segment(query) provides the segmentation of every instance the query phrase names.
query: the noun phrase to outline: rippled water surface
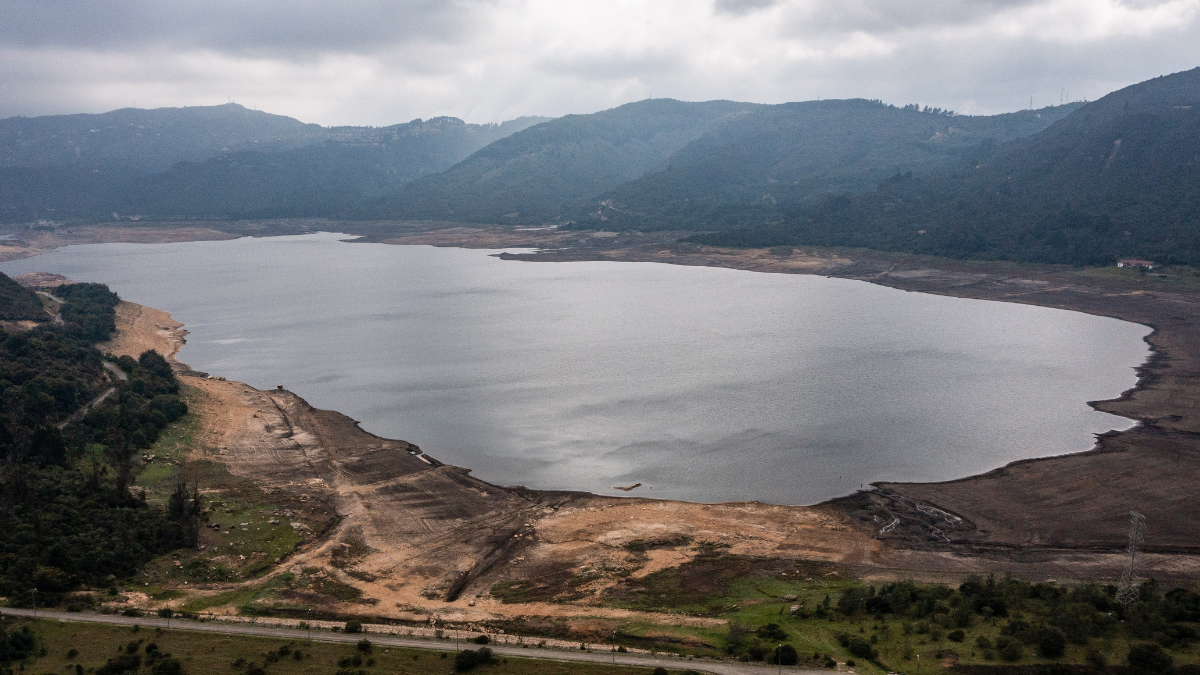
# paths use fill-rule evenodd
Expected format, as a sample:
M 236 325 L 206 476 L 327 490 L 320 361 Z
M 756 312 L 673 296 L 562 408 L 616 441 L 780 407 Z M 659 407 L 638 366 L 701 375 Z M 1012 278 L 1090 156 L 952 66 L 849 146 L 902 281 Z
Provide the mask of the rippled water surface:
M 42 270 L 108 284 L 124 298 L 168 311 L 192 333 L 180 358 L 193 367 L 265 388 L 283 384 L 317 406 L 345 412 L 371 432 L 415 442 L 432 455 L 497 483 L 615 493 L 611 487 L 642 482 L 636 494 L 704 501 L 746 500 L 805 504 L 844 494 L 876 479 L 941 480 L 969 475 L 1019 459 L 1088 449 L 1094 433 L 1130 426 L 1128 420 L 1093 411 L 1085 401 L 1114 397 L 1136 383 L 1134 368 L 1148 356 L 1144 326 L 1067 311 L 903 292 L 855 281 L 644 263 L 529 263 L 498 260 L 487 251 L 340 242 L 341 235 L 323 235 L 155 245 L 115 244 L 75 246 L 0 266 L 8 274 Z

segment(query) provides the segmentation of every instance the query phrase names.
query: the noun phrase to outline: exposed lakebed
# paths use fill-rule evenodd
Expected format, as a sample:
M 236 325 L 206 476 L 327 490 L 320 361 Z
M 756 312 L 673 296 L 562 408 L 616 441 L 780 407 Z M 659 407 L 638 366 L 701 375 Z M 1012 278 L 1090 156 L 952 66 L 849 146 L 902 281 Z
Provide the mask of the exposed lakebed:
M 168 311 L 192 333 L 179 359 L 197 368 L 264 388 L 284 384 L 314 405 L 350 414 L 372 433 L 414 442 L 432 455 L 495 483 L 613 493 L 612 486 L 644 483 L 633 495 L 705 501 L 748 500 L 806 504 L 850 492 L 873 480 L 944 480 L 978 473 L 1017 459 L 1087 450 L 1095 433 L 1130 427 L 1131 421 L 1094 411 L 1085 402 L 1113 397 L 1136 384 L 1134 368 L 1148 357 L 1145 326 L 1063 310 L 909 293 L 856 281 L 648 263 L 529 263 L 498 260 L 491 251 L 341 242 L 342 234 L 170 244 L 73 245 L 38 257 L 0 264 L 6 274 L 45 271 L 108 284 L 125 299 Z

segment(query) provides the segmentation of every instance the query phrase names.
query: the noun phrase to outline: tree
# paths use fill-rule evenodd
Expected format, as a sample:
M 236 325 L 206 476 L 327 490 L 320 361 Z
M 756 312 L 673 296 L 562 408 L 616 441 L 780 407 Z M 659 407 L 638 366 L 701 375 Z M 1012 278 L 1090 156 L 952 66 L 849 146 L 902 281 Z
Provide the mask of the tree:
M 793 646 L 786 644 L 778 647 L 769 654 L 766 661 L 771 664 L 777 664 L 790 666 L 795 665 L 798 661 L 798 652 Z
M 176 484 L 174 490 L 168 499 L 167 513 L 171 520 L 178 524 L 184 546 L 193 547 L 197 545 L 201 523 L 208 519 L 204 511 L 202 497 L 199 492 L 198 485 L 194 484 L 190 491 L 185 481 L 181 479 Z
M 1057 658 L 1064 655 L 1067 641 L 1064 632 L 1055 627 L 1047 626 L 1043 626 L 1038 629 L 1035 634 L 1035 638 L 1040 652 L 1045 658 Z
M 1127 657 L 1128 665 L 1136 671 L 1143 673 L 1164 673 L 1170 671 L 1173 666 L 1173 658 L 1158 643 L 1143 643 L 1133 646 L 1130 650 Z
M 347 621 L 344 627 L 344 632 L 348 634 L 356 634 L 362 632 L 362 622 L 356 619 L 352 619 Z
M 478 651 L 472 650 L 464 650 L 458 653 L 455 658 L 455 667 L 456 671 L 461 672 L 469 671 L 477 666 L 492 663 L 494 659 L 492 651 L 486 647 L 481 647 Z

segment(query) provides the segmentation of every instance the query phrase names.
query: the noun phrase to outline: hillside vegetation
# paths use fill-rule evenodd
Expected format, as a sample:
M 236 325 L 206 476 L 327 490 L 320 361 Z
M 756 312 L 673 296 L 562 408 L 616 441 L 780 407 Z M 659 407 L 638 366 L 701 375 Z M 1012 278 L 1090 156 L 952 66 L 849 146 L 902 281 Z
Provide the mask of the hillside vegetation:
M 50 318 L 35 292 L 22 286 L 8 276 L 0 274 L 0 320 L 28 320 L 44 322 Z
M 664 166 L 666 159 L 719 121 L 744 114 L 761 106 L 725 101 L 692 103 L 656 98 L 588 115 L 570 115 L 547 122 L 493 143 L 447 171 L 411 183 L 359 212 L 364 217 L 456 220 L 467 222 L 540 224 L 557 218 L 567 204 L 572 204 Z
M 81 583 L 103 586 L 132 574 L 155 554 L 194 543 L 200 514 L 198 497 L 179 485 L 167 511 L 152 508 L 130 492 L 137 452 L 149 447 L 168 423 L 187 413 L 170 366 L 157 353 L 147 352 L 136 360 L 124 356 L 115 363 L 128 379 L 110 378 L 93 343 L 109 338 L 114 329 L 113 316 L 118 297 L 101 284 L 70 284 L 54 289 L 62 300 L 63 324 L 48 323 L 28 331 L 0 333 L 0 532 L 0 594 L 19 604 L 33 601 L 29 590 L 36 588 L 50 605 Z M 13 306 L 5 303 L 0 312 L 13 312 Z M 12 281 L 3 276 L 1 287 Z
M 740 246 L 811 245 L 853 246 L 961 257 L 1080 264 L 1104 264 L 1128 256 L 1168 263 L 1192 264 L 1200 233 L 1200 68 L 1129 86 L 1079 109 L 1041 133 L 1010 144 L 983 143 L 952 166 L 919 174 L 897 174 L 869 194 L 855 197 L 840 195 L 791 212 L 779 221 L 694 238 L 703 243 Z
M 957 116 L 943 111 L 886 105 L 879 101 L 831 100 L 769 106 L 722 122 L 669 158 L 667 169 L 633 180 L 595 198 L 573 212 L 574 227 L 620 229 L 719 229 L 779 219 L 781 214 L 821 195 L 865 192 L 896 173 L 925 171 L 949 163 L 983 142 L 1005 142 L 1035 133 L 1076 109 L 1078 104 L 992 116 Z
M 489 143 L 537 123 L 543 118 L 526 117 L 496 125 L 469 125 L 458 119 L 445 117 L 373 129 L 348 131 L 315 145 L 274 152 L 250 151 L 227 153 L 203 162 L 185 162 L 130 185 L 115 204 L 119 212 L 176 216 L 205 215 L 239 218 L 336 215 L 420 177 L 443 171 Z
M 152 110 L 125 109 L 97 115 L 74 115 L 0 119 L 0 220 L 11 222 L 74 219 L 110 220 L 114 215 L 212 217 L 332 215 L 422 175 L 442 171 L 485 145 L 543 120 L 532 116 L 499 124 L 472 125 L 450 117 L 382 127 L 326 127 L 230 105 Z

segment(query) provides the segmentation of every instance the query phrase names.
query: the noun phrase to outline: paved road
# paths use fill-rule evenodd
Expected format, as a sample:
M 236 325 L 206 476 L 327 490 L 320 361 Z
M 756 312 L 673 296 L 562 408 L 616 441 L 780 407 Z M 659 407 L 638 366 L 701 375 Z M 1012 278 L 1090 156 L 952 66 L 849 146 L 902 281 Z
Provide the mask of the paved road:
M 297 629 L 227 623 L 217 621 L 205 622 L 177 619 L 170 619 L 169 624 L 170 629 L 229 634 L 235 634 L 328 642 L 355 643 L 365 635 L 337 633 L 319 630 L 309 631 Z M 684 659 L 656 657 L 619 653 L 615 655 L 615 664 L 648 667 L 662 666 L 674 671 L 688 669 L 721 675 L 769 675 L 780 670 L 777 666 L 759 666 L 733 662 L 689 661 Z M 490 645 L 493 652 L 499 655 L 570 662 L 614 663 L 614 654 L 608 653 L 556 650 Z M 39 610 L 36 617 L 67 622 L 84 622 L 168 628 L 168 620 L 150 617 L 137 618 L 114 615 L 63 612 Z M 451 651 L 455 649 L 454 643 L 374 634 L 367 633 L 366 637 L 375 645 L 418 648 L 441 651 Z M 35 611 L 23 609 L 0 608 L 0 613 L 15 616 L 32 617 Z M 794 667 L 783 667 L 784 672 L 828 675 L 828 671 L 800 670 Z

